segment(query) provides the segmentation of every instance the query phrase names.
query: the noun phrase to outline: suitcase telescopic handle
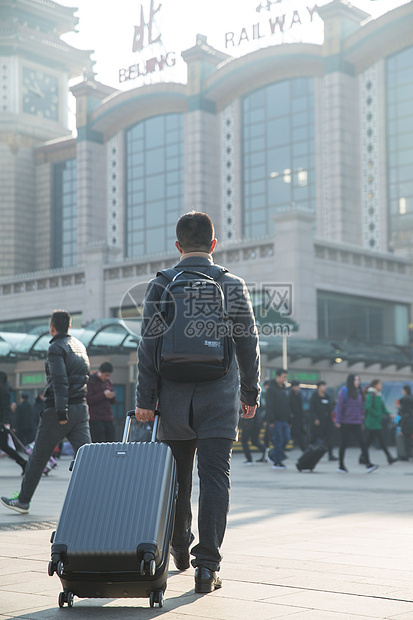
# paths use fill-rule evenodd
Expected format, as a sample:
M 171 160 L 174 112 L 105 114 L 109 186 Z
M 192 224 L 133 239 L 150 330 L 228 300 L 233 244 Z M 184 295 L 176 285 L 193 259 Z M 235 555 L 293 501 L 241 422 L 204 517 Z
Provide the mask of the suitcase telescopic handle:
M 123 443 L 127 443 L 129 439 L 131 421 L 135 414 L 135 410 L 131 410 L 127 412 L 126 417 L 125 424 L 122 441 Z M 156 438 L 159 421 L 159 412 L 155 410 L 155 418 L 153 426 L 152 434 L 151 439 L 151 443 L 156 443 Z

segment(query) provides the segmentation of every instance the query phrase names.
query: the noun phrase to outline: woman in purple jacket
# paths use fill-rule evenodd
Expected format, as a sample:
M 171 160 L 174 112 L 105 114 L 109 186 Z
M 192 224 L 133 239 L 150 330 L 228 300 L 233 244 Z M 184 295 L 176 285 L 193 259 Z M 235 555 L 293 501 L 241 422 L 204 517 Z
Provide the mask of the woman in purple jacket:
M 378 468 L 378 465 L 371 464 L 366 444 L 363 437 L 362 427 L 364 423 L 365 414 L 364 397 L 360 384 L 360 376 L 353 374 L 349 374 L 347 380 L 347 385 L 342 388 L 339 393 L 336 411 L 336 426 L 339 430 L 340 440 L 339 463 L 338 473 L 347 474 L 348 472 L 344 464 L 344 457 L 351 435 L 354 436 L 362 451 L 363 459 L 366 464 L 366 473 L 370 473 Z

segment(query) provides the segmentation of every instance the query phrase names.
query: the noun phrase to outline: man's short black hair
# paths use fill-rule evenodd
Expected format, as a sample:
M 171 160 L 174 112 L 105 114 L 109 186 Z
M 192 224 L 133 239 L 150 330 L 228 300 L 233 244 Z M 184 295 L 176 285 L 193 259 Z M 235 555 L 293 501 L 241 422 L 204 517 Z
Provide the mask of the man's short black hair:
M 297 380 L 292 380 L 291 383 L 291 387 L 296 387 L 300 385 L 300 382 Z
M 411 395 L 411 386 L 408 384 L 407 384 L 403 386 L 404 391 L 405 389 L 406 394 Z
M 176 226 L 176 234 L 177 240 L 185 252 L 198 251 L 210 252 L 211 245 L 214 238 L 214 227 L 211 219 L 206 213 L 193 211 L 180 216 Z
M 280 368 L 276 370 L 276 376 L 281 376 L 283 374 L 288 374 L 287 371 L 287 370 Z
M 27 393 L 22 393 L 21 395 L 21 399 L 26 401 L 29 400 L 29 394 Z
M 50 322 L 55 328 L 57 332 L 63 333 L 67 333 L 71 324 L 71 317 L 68 311 L 62 310 L 54 310 L 51 316 Z
M 103 362 L 100 366 L 99 368 L 100 372 L 105 373 L 113 373 L 113 365 L 109 362 Z
M 317 388 L 318 388 L 323 385 L 327 385 L 326 381 L 320 380 L 317 384 Z

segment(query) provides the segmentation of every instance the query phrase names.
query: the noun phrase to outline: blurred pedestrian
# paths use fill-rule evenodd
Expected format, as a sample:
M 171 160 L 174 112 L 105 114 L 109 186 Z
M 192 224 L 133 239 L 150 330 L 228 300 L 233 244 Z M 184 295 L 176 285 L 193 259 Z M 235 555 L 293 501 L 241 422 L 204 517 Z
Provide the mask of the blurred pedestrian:
M 62 310 L 55 310 L 51 316 L 49 330 L 52 337 L 49 347 L 45 364 L 46 368 L 47 384 L 45 392 L 45 406 L 37 432 L 33 451 L 30 455 L 22 482 L 20 492 L 10 498 L 0 497 L 3 505 L 24 515 L 29 512 L 30 502 L 53 450 L 66 436 L 75 452 L 83 445 L 90 442 L 89 417 L 86 400 L 87 382 L 89 378 L 90 366 L 86 350 L 83 344 L 68 333 L 71 326 L 71 318 L 69 312 Z
M 365 418 L 364 396 L 361 387 L 360 377 L 355 374 L 349 374 L 347 378 L 347 384 L 339 391 L 336 413 L 336 426 L 339 430 L 340 440 L 339 463 L 338 473 L 343 474 L 349 473 L 344 464 L 345 452 L 350 440 L 351 436 L 353 436 L 362 450 L 363 459 L 366 464 L 366 473 L 370 473 L 376 470 L 378 465 L 371 464 L 367 447 L 363 435 L 362 428 Z
M 272 457 L 274 463 L 273 468 L 279 470 L 283 470 L 287 468 L 283 463 L 284 457 L 284 449 L 290 440 L 290 424 L 292 420 L 292 414 L 288 392 L 286 387 L 287 371 L 283 369 L 277 369 L 276 374 L 276 379 L 270 381 L 266 395 L 266 419 L 272 434 L 272 439 L 274 447 Z
M 29 395 L 26 393 L 22 393 L 20 397 L 20 403 L 17 405 L 15 413 L 15 427 L 17 436 L 25 446 L 32 442 L 34 438 L 33 412 L 32 407 L 29 401 Z
M 397 461 L 390 453 L 386 445 L 383 430 L 383 416 L 391 417 L 390 411 L 386 407 L 383 400 L 382 393 L 383 386 L 381 380 L 375 378 L 366 390 L 365 411 L 365 435 L 367 448 L 369 448 L 373 440 L 376 439 L 380 447 L 384 452 L 387 458 L 389 465 Z M 363 455 L 360 455 L 360 462 L 363 463 Z
M 400 419 L 399 424 L 404 438 L 405 446 L 406 460 L 413 456 L 413 398 L 410 385 L 406 384 L 403 388 L 403 396 L 399 402 L 400 406 L 399 411 Z
M 292 380 L 289 395 L 290 406 L 292 414 L 291 436 L 294 442 L 294 445 L 298 445 L 300 449 L 304 452 L 307 446 L 304 428 L 304 415 L 302 395 L 299 382 L 296 380 Z
M 8 442 L 11 414 L 10 391 L 9 389 L 7 373 L 0 371 L 0 449 L 13 459 L 15 462 L 21 466 L 23 473 L 26 466 L 26 460 L 14 449 L 9 446 Z
M 100 366 L 98 371 L 92 374 L 89 380 L 87 388 L 87 402 L 89 407 L 90 423 L 90 427 L 92 442 L 115 442 L 115 430 L 112 405 L 116 402 L 116 395 L 110 378 L 113 372 L 113 365 L 109 362 L 104 362 Z
M 310 415 L 310 443 L 315 445 L 319 443 L 324 443 L 328 450 L 329 458 L 330 461 L 338 461 L 337 457 L 333 453 L 333 446 L 334 424 L 332 416 L 333 406 L 331 402 L 330 397 L 327 392 L 327 385 L 325 381 L 318 381 L 317 388 L 313 393 L 310 399 L 309 409 Z

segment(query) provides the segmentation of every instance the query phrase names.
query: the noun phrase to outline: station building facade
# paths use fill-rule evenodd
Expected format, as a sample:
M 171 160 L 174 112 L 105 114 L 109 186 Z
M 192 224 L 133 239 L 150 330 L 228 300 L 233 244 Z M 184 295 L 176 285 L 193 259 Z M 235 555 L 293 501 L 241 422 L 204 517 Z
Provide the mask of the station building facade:
M 0 15 L 9 24 L 19 45 L 0 33 L 0 59 L 4 91 L 0 125 L 1 224 L 0 231 L 0 337 L 45 325 L 52 309 L 63 306 L 73 314 L 78 328 L 103 319 L 133 317 L 145 284 L 158 270 L 176 264 L 175 225 L 180 214 L 195 209 L 211 214 L 219 242 L 214 259 L 247 280 L 254 300 L 272 301 L 283 326 L 299 326 L 287 339 L 289 375 L 311 384 L 321 377 L 337 387 L 351 371 L 388 380 L 409 381 L 413 364 L 410 333 L 413 298 L 413 8 L 411 1 L 375 20 L 343 0 L 336 0 L 318 9 L 325 28 L 324 44 L 293 43 L 270 46 L 236 58 L 211 47 L 205 36 L 197 35 L 195 45 L 181 54 L 187 65 L 187 83 L 158 83 L 120 92 L 95 80 L 90 55 L 61 43 L 60 34 L 75 27 L 74 10 L 33 0 L 30 19 L 20 0 Z M 268 378 L 283 361 L 281 336 L 262 335 L 263 376 Z M 77 137 L 70 135 L 65 114 L 68 79 L 83 72 L 83 79 L 70 89 L 76 99 Z M 118 361 L 118 381 L 133 385 L 136 351 L 130 351 Z M 20 365 L 29 363 L 18 356 L 1 358 L 18 380 Z M 34 56 L 32 30 L 39 33 Z M 31 364 L 42 364 L 31 350 Z M 50 55 L 51 44 L 59 53 Z

